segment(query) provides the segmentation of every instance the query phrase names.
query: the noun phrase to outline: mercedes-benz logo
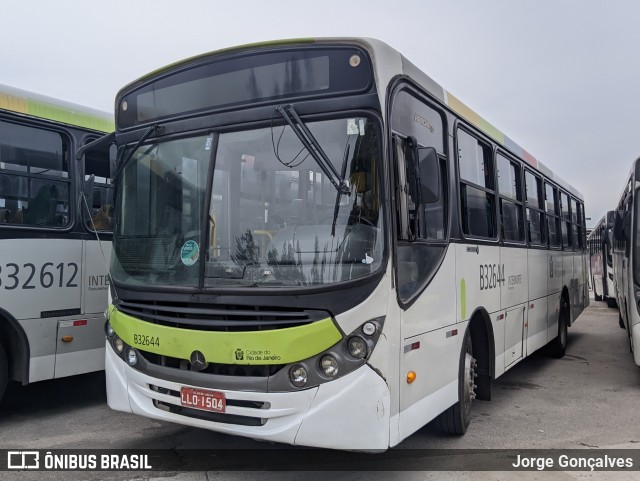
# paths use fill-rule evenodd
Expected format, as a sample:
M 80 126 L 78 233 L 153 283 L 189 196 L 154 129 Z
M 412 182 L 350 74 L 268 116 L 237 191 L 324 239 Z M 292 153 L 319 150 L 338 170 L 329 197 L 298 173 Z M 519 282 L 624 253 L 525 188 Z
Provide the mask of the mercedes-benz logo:
M 197 350 L 191 354 L 190 358 L 191 368 L 192 370 L 201 371 L 207 367 L 208 363 L 207 363 L 203 353 Z

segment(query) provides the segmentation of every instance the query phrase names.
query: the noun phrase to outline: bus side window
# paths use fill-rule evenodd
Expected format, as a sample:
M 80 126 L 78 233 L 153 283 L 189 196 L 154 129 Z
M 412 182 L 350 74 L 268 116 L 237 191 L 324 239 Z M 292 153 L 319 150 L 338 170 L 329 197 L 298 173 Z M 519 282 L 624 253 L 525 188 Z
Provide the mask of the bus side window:
M 395 179 L 397 228 L 396 263 L 397 287 L 398 297 L 401 303 L 410 301 L 425 288 L 445 251 L 445 243 L 448 235 L 447 222 L 448 193 L 447 188 L 448 171 L 444 150 L 446 135 L 443 113 L 421 99 L 419 95 L 407 88 L 398 92 L 392 99 L 392 120 Z M 440 195 L 437 201 L 432 203 L 415 204 L 411 198 L 408 185 L 407 140 L 409 136 L 414 137 L 419 147 L 433 147 L 436 151 L 440 164 Z
M 53 131 L 7 122 L 0 122 L 0 224 L 15 224 L 48 227 L 65 227 L 70 223 L 69 206 L 70 179 L 69 166 L 69 142 L 66 137 Z
M 494 175 L 491 149 L 489 145 L 482 142 L 463 130 L 457 129 L 458 163 L 460 175 L 460 189 L 462 225 L 464 234 L 472 236 L 492 239 L 496 237 L 495 198 Z
M 503 240 L 507 241 L 521 242 L 524 238 L 522 212 L 522 195 L 520 169 L 520 164 L 511 161 L 504 156 L 498 153 L 496 157 L 497 161 L 498 179 L 498 186 L 500 197 L 500 210 Z
M 561 231 L 560 226 L 559 209 L 557 207 L 557 189 L 548 183 L 545 183 L 545 192 L 546 204 L 548 236 L 550 246 L 554 247 L 558 247 L 562 246 L 562 240 L 560 232 Z
M 529 244 L 542 246 L 546 245 L 546 233 L 544 227 L 544 199 L 542 191 L 542 183 L 540 178 L 525 169 L 526 208 L 527 230 Z
M 565 250 L 567 250 L 572 244 L 573 235 L 572 231 L 571 216 L 570 207 L 567 193 L 560 191 L 561 230 L 562 238 L 562 243 Z
M 92 175 L 95 175 L 94 183 L 93 198 L 88 207 L 91 211 L 89 216 L 86 205 L 82 205 L 83 216 L 86 225 L 90 230 L 105 231 L 112 231 L 113 203 L 113 187 L 111 183 L 112 169 L 113 164 L 112 160 L 115 156 L 115 146 L 113 145 L 108 149 L 101 150 L 95 149 L 87 151 L 85 155 L 85 181 Z

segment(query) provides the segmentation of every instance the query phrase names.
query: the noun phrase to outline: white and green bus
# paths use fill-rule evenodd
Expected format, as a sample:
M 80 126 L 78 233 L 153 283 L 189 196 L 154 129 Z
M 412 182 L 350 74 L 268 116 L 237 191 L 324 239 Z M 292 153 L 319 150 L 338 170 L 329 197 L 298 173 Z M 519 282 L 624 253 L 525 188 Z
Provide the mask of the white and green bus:
M 114 128 L 113 115 L 6 86 L 0 86 L 0 399 L 10 379 L 24 384 L 104 369 L 104 313 L 107 306 L 108 272 L 96 235 L 105 240 L 111 240 L 110 214 L 113 201 L 113 190 L 110 182 L 112 162 L 108 151 L 89 149 L 79 162 L 74 161 L 74 152 L 83 145 L 99 138 Z M 85 176 L 95 180 L 94 198 L 85 204 L 80 197 Z M 109 245 L 105 245 L 105 256 L 109 255 Z
M 640 177 L 640 159 L 636 159 L 632 164 L 617 205 L 615 210 L 607 213 L 608 226 L 613 229 L 613 275 L 617 304 L 619 308 L 619 326 L 626 331 L 629 342 L 629 348 L 632 353 L 636 365 L 640 367 L 640 311 L 640 235 L 639 230 L 640 196 L 638 192 Z
M 116 97 L 116 134 L 103 140 L 119 146 L 111 271 L 113 279 L 107 336 L 106 372 L 108 403 L 112 409 L 211 430 L 284 443 L 340 449 L 383 450 L 392 447 L 436 417 L 448 432 L 462 434 L 468 428 L 472 399 L 490 400 L 492 381 L 533 352 L 546 345 L 558 357 L 566 350 L 567 330 L 588 303 L 586 244 L 583 199 L 579 192 L 464 105 L 391 47 L 374 39 L 337 38 L 292 40 L 234 48 L 191 58 L 155 72 L 124 87 Z

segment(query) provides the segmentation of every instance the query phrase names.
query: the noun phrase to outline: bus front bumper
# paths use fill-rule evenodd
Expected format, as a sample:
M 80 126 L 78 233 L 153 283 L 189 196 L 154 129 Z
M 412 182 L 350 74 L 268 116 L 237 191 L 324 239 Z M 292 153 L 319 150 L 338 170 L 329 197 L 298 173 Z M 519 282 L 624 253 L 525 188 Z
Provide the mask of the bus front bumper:
M 270 393 L 222 390 L 227 400 L 227 411 L 216 420 L 193 417 L 201 413 L 193 409 L 190 413 L 170 412 L 167 406 L 181 408 L 180 387 L 199 387 L 186 384 L 181 384 L 151 377 L 132 368 L 116 355 L 107 342 L 105 363 L 108 406 L 114 410 L 132 413 L 147 417 L 224 433 L 277 442 L 334 449 L 367 450 L 386 450 L 389 446 L 390 408 L 390 393 L 386 382 L 367 365 L 336 380 L 305 390 L 282 393 Z M 263 407 L 249 407 L 233 405 L 233 401 L 245 401 L 245 406 L 252 402 Z

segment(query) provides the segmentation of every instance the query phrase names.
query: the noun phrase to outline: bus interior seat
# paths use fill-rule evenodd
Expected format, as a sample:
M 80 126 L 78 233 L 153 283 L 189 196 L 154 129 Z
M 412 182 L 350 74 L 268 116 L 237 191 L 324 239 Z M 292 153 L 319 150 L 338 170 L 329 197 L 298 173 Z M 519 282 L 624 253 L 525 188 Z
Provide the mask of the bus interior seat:
M 92 229 L 95 228 L 95 230 L 111 230 L 111 212 L 112 206 L 109 204 L 105 204 L 100 207 L 97 212 L 88 223 L 88 227 Z
M 35 197 L 30 201 L 24 213 L 24 223 L 35 225 L 56 225 L 56 208 L 58 200 L 58 188 L 53 184 L 46 184 L 41 186 Z
M 19 208 L 13 216 L 8 222 L 14 224 L 22 224 L 24 221 L 24 208 Z
M 4 208 L 0 209 L 0 223 L 8 223 L 10 220 L 12 216 L 11 210 L 7 208 Z

